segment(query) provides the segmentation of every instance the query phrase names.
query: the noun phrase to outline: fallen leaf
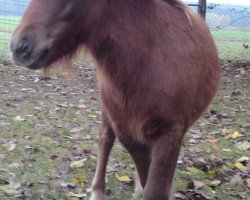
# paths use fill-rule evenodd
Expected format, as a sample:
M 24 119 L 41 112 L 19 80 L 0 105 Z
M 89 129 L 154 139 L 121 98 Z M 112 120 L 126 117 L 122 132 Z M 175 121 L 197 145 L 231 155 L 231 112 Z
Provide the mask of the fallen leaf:
M 84 129 L 81 127 L 77 127 L 73 128 L 69 131 L 71 133 L 75 133 L 80 132 Z
M 188 184 L 188 188 L 194 190 L 198 190 L 202 188 L 205 184 L 203 182 L 199 181 L 193 181 Z
M 236 144 L 236 147 L 241 150 L 249 150 L 250 148 L 250 142 L 246 141 L 241 143 Z
M 195 174 L 199 172 L 200 170 L 198 168 L 194 167 L 187 167 L 187 169 L 190 173 Z
M 236 162 L 235 164 L 234 162 L 234 167 L 235 167 L 241 170 L 246 170 L 246 168 L 242 163 L 238 162 Z
M 88 182 L 83 178 L 75 178 L 77 179 L 73 179 L 72 182 L 78 184 L 84 184 Z
M 213 131 L 209 134 L 213 135 L 217 135 L 220 134 L 220 131 L 216 130 L 214 131 Z
M 244 156 L 240 158 L 235 162 L 237 162 L 241 163 L 249 161 L 250 159 L 249 157 Z
M 232 152 L 232 150 L 230 149 L 221 149 L 225 152 Z
M 212 198 L 207 196 L 205 196 L 197 192 L 192 190 L 187 190 L 189 191 L 178 191 L 178 193 L 175 193 L 173 196 L 175 200 L 175 198 L 178 199 L 185 200 L 189 199 L 192 200 L 190 199 L 195 200 L 212 200 Z
M 58 171 L 59 173 L 64 175 L 69 173 L 71 169 L 70 170 L 69 163 L 63 160 L 61 160 L 58 166 Z
M 20 189 L 21 185 L 17 183 L 9 183 L 8 185 L 0 186 L 0 191 L 1 191 L 5 193 L 10 196 L 18 197 L 22 196 L 22 190 Z
M 229 129 L 222 129 L 221 131 L 222 135 L 226 135 L 234 133 L 233 132 L 233 130 Z
M 246 181 L 248 189 L 249 187 L 250 189 L 250 179 L 249 177 Z
M 211 140 L 210 143 L 212 147 L 213 148 L 217 150 L 220 150 L 220 145 L 218 140 Z
M 25 121 L 25 119 L 20 116 L 16 116 L 14 119 L 14 121 L 21 122 Z
M 229 138 L 236 139 L 243 136 L 239 131 L 235 131 L 234 133 L 229 135 Z
M 129 183 L 133 181 L 132 180 L 129 176 L 119 176 L 119 174 L 117 173 L 115 173 L 115 176 L 117 179 L 118 180 L 121 182 Z
M 75 161 L 71 162 L 70 167 L 73 168 L 79 168 L 83 167 L 85 163 L 87 160 L 87 158 L 84 158 L 84 159 L 77 161 Z
M 243 74 L 247 73 L 246 72 L 246 69 L 242 67 L 240 69 L 240 73 Z
M 96 115 L 92 114 L 88 115 L 88 117 L 92 119 L 96 119 L 98 117 Z
M 23 166 L 22 164 L 18 163 L 13 163 L 9 165 L 10 167 L 19 168 Z
M 117 166 L 115 164 L 109 163 L 107 166 L 106 172 L 108 173 L 117 172 Z
M 175 193 L 171 196 L 175 199 L 185 199 L 183 200 L 187 199 L 186 196 L 186 195 L 178 193 Z
M 70 140 L 75 139 L 73 137 L 69 136 L 60 136 L 64 139 L 68 139 Z
M 211 182 L 210 181 L 210 186 L 215 187 L 219 186 L 221 183 L 221 181 L 219 180 L 215 180 Z
M 4 144 L 3 146 L 10 152 L 14 151 L 16 148 L 16 144 L 12 142 L 8 143 L 10 144 Z
M 80 199 L 87 196 L 87 194 L 82 193 L 78 194 L 72 193 L 74 192 L 69 192 L 67 195 L 68 198 L 76 198 Z
M 81 104 L 77 106 L 79 109 L 86 109 L 87 108 L 86 105 L 82 104 Z
M 34 83 L 38 83 L 40 80 L 37 76 L 34 81 Z
M 214 170 L 210 170 L 207 172 L 207 176 L 211 179 L 215 178 L 213 177 L 218 173 Z
M 243 183 L 243 181 L 242 177 L 238 174 L 237 174 L 234 176 L 233 177 L 230 181 L 231 184 L 238 185 L 242 185 Z
M 89 134 L 85 135 L 82 137 L 82 139 L 87 140 L 93 139 L 91 138 L 93 137 Z
M 74 188 L 78 185 L 75 183 L 62 183 L 59 185 L 63 188 Z

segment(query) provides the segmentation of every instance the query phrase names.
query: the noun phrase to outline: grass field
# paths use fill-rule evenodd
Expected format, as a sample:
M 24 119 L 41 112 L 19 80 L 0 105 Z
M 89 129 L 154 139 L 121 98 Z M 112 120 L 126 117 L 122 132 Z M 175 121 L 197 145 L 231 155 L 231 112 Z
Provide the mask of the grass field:
M 7 62 L 0 63 L 0 148 L 0 200 L 6 200 L 13 199 L 17 200 L 26 199 L 81 200 L 77 195 L 89 194 L 87 190 L 91 184 L 96 164 L 98 128 L 100 121 L 100 108 L 99 93 L 95 80 L 95 69 L 91 61 L 86 59 L 76 64 L 76 73 L 72 80 L 55 73 L 51 76 L 51 80 L 46 81 L 39 78 L 42 73 L 15 66 Z M 249 174 L 250 166 L 250 142 L 249 134 L 250 130 L 249 117 L 250 103 L 249 78 L 250 72 L 246 66 L 234 66 L 224 65 L 222 69 L 222 84 L 214 102 L 200 120 L 190 130 L 183 144 L 178 163 L 175 180 L 175 187 L 181 200 L 248 200 L 250 195 L 250 178 Z M 117 142 L 112 152 L 108 165 L 106 199 L 111 200 L 129 200 L 133 192 L 133 182 L 119 181 L 116 175 L 133 178 L 135 173 L 135 167 L 130 157 L 121 145 Z M 71 165 L 77 161 L 83 161 L 81 166 L 75 167 Z
M 0 29 L 3 29 L 8 31 L 12 31 L 18 24 L 20 20 L 20 17 L 13 17 L 3 16 L 1 17 L 0 15 Z
M 244 30 L 230 29 L 226 30 L 224 29 L 222 30 L 213 30 L 211 31 L 216 43 L 219 53 L 221 59 L 226 61 L 231 60 L 235 61 L 236 60 L 250 61 L 250 30 Z
M 211 31 L 214 37 L 231 38 L 237 38 L 246 39 L 250 40 L 250 30 L 243 30 L 245 31 L 235 29 L 231 29 L 225 30 L 226 29 L 221 29 L 219 30 L 213 30 Z
M 11 33 L 15 28 L 18 24 L 20 19 L 19 17 L 6 17 L 0 16 L 0 57 L 6 56 L 8 53 L 8 46 L 11 34 Z

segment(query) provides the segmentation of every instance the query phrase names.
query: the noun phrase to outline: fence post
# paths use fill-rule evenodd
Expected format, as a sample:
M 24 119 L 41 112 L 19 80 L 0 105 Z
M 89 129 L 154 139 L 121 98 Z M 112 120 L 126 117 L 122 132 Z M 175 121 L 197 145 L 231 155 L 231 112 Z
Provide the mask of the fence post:
M 199 0 L 198 5 L 198 12 L 203 19 L 205 20 L 206 16 L 207 1 L 205 0 Z

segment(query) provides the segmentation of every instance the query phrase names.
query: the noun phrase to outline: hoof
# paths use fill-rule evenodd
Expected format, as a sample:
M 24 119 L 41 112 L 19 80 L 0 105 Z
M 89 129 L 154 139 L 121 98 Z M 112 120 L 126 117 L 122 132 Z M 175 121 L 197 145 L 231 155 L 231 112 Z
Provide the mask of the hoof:
M 104 192 L 99 190 L 94 190 L 96 191 L 92 191 L 91 194 L 90 200 L 104 200 Z
M 131 199 L 132 200 L 143 200 L 143 197 L 140 195 L 134 193 Z
M 133 196 L 133 198 L 131 199 L 135 200 L 139 200 L 143 199 L 143 188 L 142 188 L 140 180 L 138 174 L 136 174 L 135 181 L 135 188 Z

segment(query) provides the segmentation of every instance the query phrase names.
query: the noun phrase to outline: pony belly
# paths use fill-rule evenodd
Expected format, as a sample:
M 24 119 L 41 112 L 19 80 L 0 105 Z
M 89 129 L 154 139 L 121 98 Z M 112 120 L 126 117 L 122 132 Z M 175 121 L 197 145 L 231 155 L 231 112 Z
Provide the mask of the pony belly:
M 143 128 L 144 120 L 140 119 L 135 116 L 131 115 L 125 115 L 118 117 L 120 118 L 113 117 L 111 117 L 115 115 L 110 115 L 111 121 L 110 119 L 113 128 L 115 132 L 116 136 L 117 136 L 121 143 L 123 143 L 124 140 L 128 140 L 128 143 L 132 138 L 132 140 L 143 144 L 147 144 L 148 142 L 146 138 L 144 137 Z

